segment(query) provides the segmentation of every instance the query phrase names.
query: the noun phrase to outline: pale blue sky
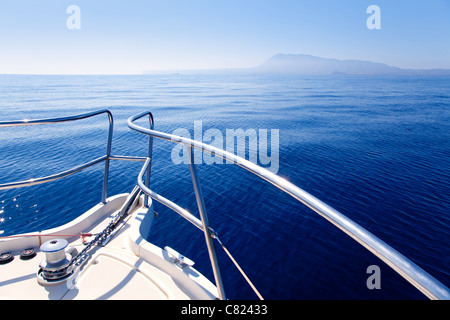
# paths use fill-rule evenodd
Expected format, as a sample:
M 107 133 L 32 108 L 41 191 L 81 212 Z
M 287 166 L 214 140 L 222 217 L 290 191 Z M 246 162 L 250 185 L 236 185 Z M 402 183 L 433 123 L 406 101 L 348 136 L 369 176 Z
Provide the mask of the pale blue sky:
M 112 0 L 0 0 L 0 73 L 73 73 L 77 74 L 108 73 L 140 73 L 145 70 L 228 68 L 252 67 L 260 64 L 277 53 L 304 53 L 330 58 L 368 60 L 405 68 L 450 68 L 450 0 L 415 1 L 411 0 L 316 0 L 312 1 L 290 0 Z M 378 5 L 381 10 L 381 30 L 369 30 L 366 26 L 367 15 L 366 10 L 369 5 Z M 65 24 L 69 15 L 65 10 L 73 3 L 81 8 L 81 30 L 69 30 Z

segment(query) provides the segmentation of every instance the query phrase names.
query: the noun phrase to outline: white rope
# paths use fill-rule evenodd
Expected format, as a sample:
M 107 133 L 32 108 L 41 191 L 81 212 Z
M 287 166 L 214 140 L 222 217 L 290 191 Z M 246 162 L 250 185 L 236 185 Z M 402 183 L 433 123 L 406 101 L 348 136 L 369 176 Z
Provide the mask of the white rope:
M 256 288 L 239 265 L 222 243 L 216 235 L 214 236 L 224 250 L 235 265 L 242 275 L 246 280 L 250 286 L 259 298 L 260 300 L 264 300 L 264 299 Z

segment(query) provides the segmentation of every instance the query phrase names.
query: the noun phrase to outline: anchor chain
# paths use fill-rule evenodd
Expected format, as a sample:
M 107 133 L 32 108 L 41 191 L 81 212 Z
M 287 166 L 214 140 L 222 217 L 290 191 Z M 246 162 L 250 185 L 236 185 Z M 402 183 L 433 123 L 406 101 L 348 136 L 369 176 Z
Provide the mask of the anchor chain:
M 95 245 L 100 245 L 112 234 L 114 230 L 124 218 L 127 214 L 123 214 L 119 211 L 112 219 L 112 220 L 104 230 L 97 234 L 95 238 L 88 243 L 84 249 L 73 258 L 67 266 L 58 270 L 52 271 L 49 270 L 45 273 L 53 274 L 65 272 L 70 268 L 80 267 L 88 258 L 90 254 L 86 253 Z M 67 274 L 72 272 L 71 269 Z
M 58 270 L 54 271 L 50 270 L 46 271 L 47 274 L 59 273 L 66 272 L 67 274 L 72 273 L 74 267 L 79 267 L 88 259 L 89 255 L 87 252 L 95 245 L 99 245 L 103 243 L 114 231 L 117 226 L 122 222 L 124 218 L 128 215 L 129 211 L 136 199 L 139 199 L 139 195 L 141 194 L 141 189 L 136 185 L 131 193 L 130 193 L 122 207 L 112 219 L 112 220 L 104 230 L 96 235 L 96 237 L 88 243 L 84 249 L 73 258 L 68 265 Z M 73 268 L 70 271 L 69 268 Z

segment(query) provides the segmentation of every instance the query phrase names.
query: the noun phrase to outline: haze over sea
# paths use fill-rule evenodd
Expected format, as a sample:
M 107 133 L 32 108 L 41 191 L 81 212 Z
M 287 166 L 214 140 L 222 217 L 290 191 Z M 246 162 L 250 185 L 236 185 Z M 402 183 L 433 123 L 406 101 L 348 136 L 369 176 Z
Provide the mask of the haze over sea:
M 176 75 L 86 76 L 0 75 L 0 121 L 68 116 L 108 108 L 114 115 L 114 133 L 112 153 L 116 155 L 146 155 L 146 139 L 126 126 L 127 117 L 149 110 L 155 117 L 155 130 L 171 133 L 178 128 L 194 129 L 194 121 L 202 121 L 203 129 L 216 128 L 225 134 L 226 129 L 279 129 L 279 174 L 349 217 L 385 241 L 449 287 L 450 182 L 450 77 L 247 75 Z M 199 165 L 199 172 L 211 225 L 265 299 L 422 299 L 426 298 L 378 259 L 322 218 L 267 183 L 234 165 Z M 105 116 L 74 123 L 0 129 L 0 183 L 29 179 L 62 171 L 104 154 L 108 123 Z M 49 184 L 0 192 L 0 232 L 5 235 L 48 229 L 69 222 L 100 201 L 103 170 L 100 165 Z M 156 203 L 157 218 L 149 240 L 160 246 L 168 245 L 196 262 L 196 268 L 213 280 L 203 234 L 180 217 Z M 174 145 L 165 141 L 155 141 L 151 189 L 198 215 L 188 167 L 171 163 L 171 151 Z M 142 163 L 112 161 L 108 195 L 132 191 Z M 218 246 L 218 254 L 229 299 L 253 299 L 257 298 Z M 368 290 L 366 268 L 377 264 L 381 270 L 381 290 Z

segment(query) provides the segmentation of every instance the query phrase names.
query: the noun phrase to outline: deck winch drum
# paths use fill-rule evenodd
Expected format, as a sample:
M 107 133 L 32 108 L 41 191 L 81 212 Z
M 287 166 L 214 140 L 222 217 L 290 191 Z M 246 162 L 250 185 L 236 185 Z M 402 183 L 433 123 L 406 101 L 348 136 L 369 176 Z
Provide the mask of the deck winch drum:
M 40 250 L 45 253 L 45 258 L 40 264 L 40 269 L 38 273 L 38 279 L 44 280 L 43 284 L 49 281 L 54 281 L 62 279 L 71 274 L 71 268 L 66 268 L 70 263 L 72 259 L 72 255 L 66 250 L 68 246 L 67 240 L 63 239 L 54 239 L 48 241 L 41 245 Z

